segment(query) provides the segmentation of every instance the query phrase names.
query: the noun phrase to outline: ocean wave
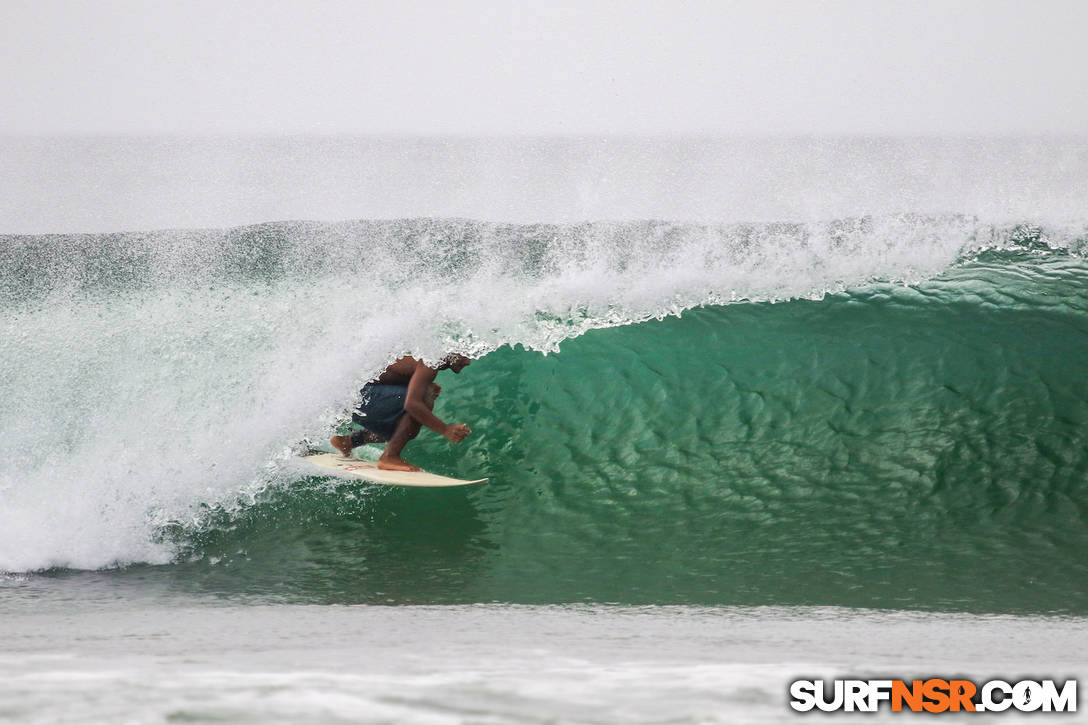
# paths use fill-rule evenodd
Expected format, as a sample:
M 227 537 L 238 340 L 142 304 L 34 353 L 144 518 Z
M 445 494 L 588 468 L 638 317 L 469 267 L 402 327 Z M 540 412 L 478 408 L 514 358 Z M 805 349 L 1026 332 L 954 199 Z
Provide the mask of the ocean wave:
M 1030 606 L 1084 610 L 1083 593 L 1063 579 L 1074 550 L 1086 542 L 1083 510 L 1086 316 L 1084 228 L 1075 224 L 993 225 L 968 216 L 897 215 L 802 223 L 716 225 L 649 222 L 524 225 L 424 219 L 326 224 L 291 222 L 223 230 L 59 237 L 4 237 L 0 273 L 6 374 L 0 382 L 0 569 L 93 568 L 137 563 L 168 564 L 210 587 L 222 586 L 225 562 L 241 584 L 305 599 L 429 601 L 607 601 L 701 603 L 911 604 L 1013 609 L 1024 603 L 1015 592 L 1042 581 L 1054 597 L 1033 597 Z M 284 467 L 300 439 L 321 440 L 349 407 L 358 384 L 402 352 L 434 359 L 453 348 L 482 358 L 443 393 L 444 415 L 464 416 L 478 433 L 456 450 L 421 437 L 412 452 L 429 468 L 491 476 L 487 490 L 426 500 L 337 488 Z M 956 572 L 997 571 L 998 562 L 1011 574 L 981 591 Z M 353 589 L 336 589 L 360 565 L 368 572 Z M 310 584 L 283 585 L 275 562 Z M 326 551 L 328 572 L 312 565 Z

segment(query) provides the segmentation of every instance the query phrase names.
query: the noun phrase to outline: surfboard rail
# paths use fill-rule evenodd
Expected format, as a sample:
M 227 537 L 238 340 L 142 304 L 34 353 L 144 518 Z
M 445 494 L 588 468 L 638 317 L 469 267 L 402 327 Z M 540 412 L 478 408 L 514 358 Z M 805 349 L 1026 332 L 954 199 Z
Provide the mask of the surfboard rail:
M 346 458 L 334 453 L 317 453 L 299 457 L 303 460 L 326 471 L 335 472 L 340 475 L 379 484 L 412 487 L 447 487 L 482 484 L 488 482 L 487 478 L 471 480 L 463 480 L 422 471 L 416 472 L 380 470 L 375 462 L 352 458 Z

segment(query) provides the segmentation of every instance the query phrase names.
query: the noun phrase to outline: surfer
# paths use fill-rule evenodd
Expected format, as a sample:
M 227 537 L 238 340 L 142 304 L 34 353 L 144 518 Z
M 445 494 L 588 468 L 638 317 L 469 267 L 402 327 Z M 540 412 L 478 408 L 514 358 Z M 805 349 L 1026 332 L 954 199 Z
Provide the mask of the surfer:
M 471 431 L 465 423 L 447 424 L 432 413 L 435 401 L 442 389 L 434 382 L 438 371 L 449 369 L 457 374 L 471 363 L 471 358 L 451 352 L 436 366 L 432 367 L 408 355 L 397 360 L 375 379 L 365 385 L 361 390 L 362 402 L 352 416 L 353 420 L 365 429 L 347 435 L 334 435 L 329 442 L 345 457 L 350 457 L 353 448 L 366 443 L 388 442 L 377 464 L 380 470 L 420 471 L 420 468 L 405 461 L 401 456 L 404 447 L 425 426 L 454 443 L 460 443 Z

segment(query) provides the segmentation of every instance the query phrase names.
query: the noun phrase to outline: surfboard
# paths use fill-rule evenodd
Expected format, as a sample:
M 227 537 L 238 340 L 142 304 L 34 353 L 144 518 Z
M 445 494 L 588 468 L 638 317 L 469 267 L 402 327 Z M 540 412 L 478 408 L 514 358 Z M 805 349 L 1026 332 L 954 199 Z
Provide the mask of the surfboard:
M 423 471 L 415 472 L 380 470 L 375 462 L 343 457 L 333 453 L 320 453 L 301 457 L 305 461 L 326 470 L 336 471 L 341 475 L 355 478 L 378 484 L 417 487 L 444 487 L 480 484 L 487 482 L 487 478 L 472 480 L 463 480 L 439 475 Z

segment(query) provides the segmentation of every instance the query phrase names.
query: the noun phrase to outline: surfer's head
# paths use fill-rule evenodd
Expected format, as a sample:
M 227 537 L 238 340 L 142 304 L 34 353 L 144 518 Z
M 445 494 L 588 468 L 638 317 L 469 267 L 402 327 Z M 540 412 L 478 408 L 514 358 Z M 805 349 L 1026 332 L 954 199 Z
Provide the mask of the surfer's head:
M 456 374 L 466 367 L 471 364 L 472 360 L 466 356 L 456 353 L 450 353 L 443 358 L 441 363 L 438 369 L 448 369 Z

